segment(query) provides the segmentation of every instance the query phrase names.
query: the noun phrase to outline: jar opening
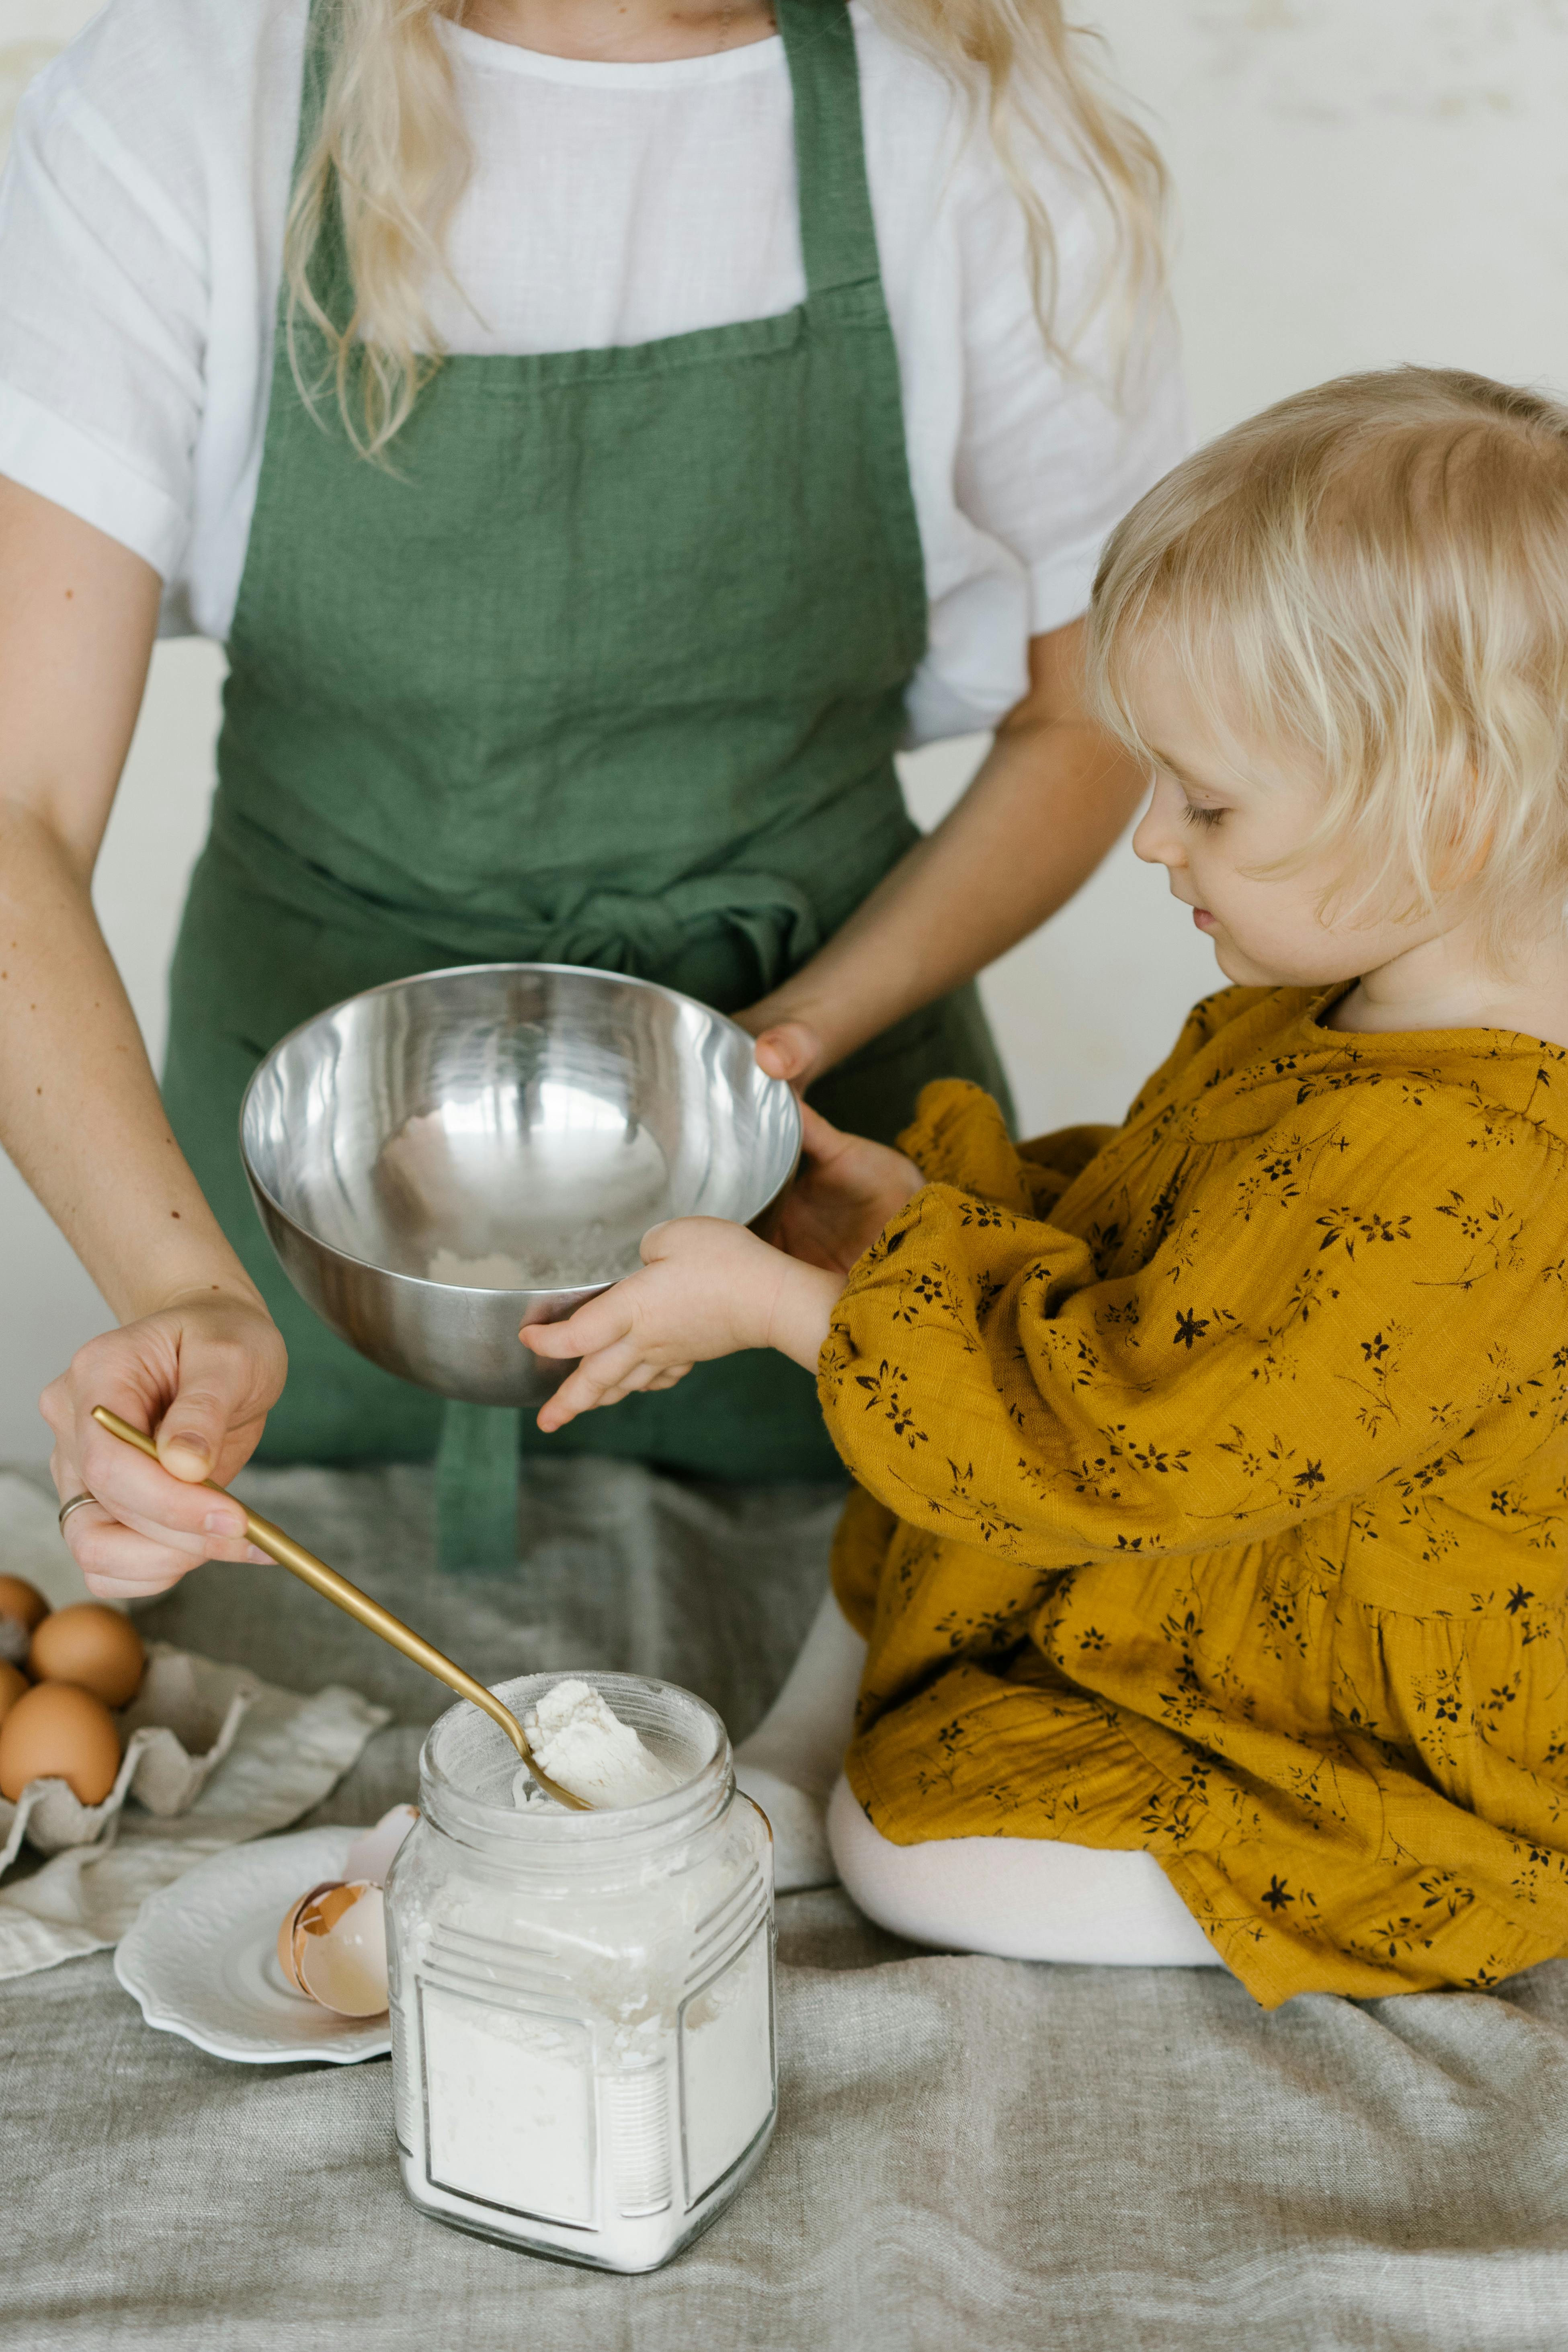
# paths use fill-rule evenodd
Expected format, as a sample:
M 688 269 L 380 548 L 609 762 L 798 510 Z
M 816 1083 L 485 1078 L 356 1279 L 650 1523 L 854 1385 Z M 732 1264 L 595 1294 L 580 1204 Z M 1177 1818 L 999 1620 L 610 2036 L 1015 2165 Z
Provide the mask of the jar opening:
M 715 1710 L 688 1691 L 658 1680 L 591 1669 L 564 1669 L 519 1677 L 490 1687 L 519 1720 L 555 1685 L 572 1678 L 588 1684 L 678 1779 L 674 1790 L 637 1804 L 573 1812 L 550 1802 L 518 1806 L 512 1793 L 520 1759 L 500 1728 L 478 1708 L 460 1701 L 439 1718 L 427 1736 L 421 1759 L 422 1803 L 434 1818 L 454 1832 L 529 1847 L 581 1845 L 599 1848 L 629 1837 L 642 1842 L 667 1830 L 683 1833 L 727 1801 L 731 1783 L 729 1739 Z

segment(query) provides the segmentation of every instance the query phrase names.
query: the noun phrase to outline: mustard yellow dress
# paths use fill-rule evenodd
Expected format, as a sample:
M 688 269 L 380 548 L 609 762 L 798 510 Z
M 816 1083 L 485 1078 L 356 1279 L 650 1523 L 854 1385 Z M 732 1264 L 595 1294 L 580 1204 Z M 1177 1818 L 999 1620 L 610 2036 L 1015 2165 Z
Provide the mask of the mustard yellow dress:
M 1200 1004 L 1121 1129 L 1074 1129 L 1016 1149 L 988 1096 L 955 1081 L 927 1087 L 905 1144 L 929 1182 L 853 1270 L 823 1353 L 819 1385 L 831 1430 L 858 1482 L 835 1547 L 835 1590 L 870 1647 L 847 1777 L 874 1824 L 895 1843 L 994 1833 L 1152 1852 L 1229 1966 L 1265 2006 L 1310 1990 L 1367 1996 L 1448 1985 L 1485 1987 L 1568 1948 L 1568 1055 L 1505 1031 L 1355 1036 L 1319 1025 L 1339 992 L 1228 990 Z

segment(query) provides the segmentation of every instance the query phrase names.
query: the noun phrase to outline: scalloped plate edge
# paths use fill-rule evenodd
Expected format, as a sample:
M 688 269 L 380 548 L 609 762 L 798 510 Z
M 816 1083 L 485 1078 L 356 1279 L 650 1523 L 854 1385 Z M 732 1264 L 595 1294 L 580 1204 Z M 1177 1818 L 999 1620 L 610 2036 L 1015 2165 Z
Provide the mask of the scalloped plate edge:
M 291 2046 L 237 2042 L 218 2029 L 161 2010 L 158 1992 L 141 1977 L 138 1931 L 150 1906 L 177 1911 L 181 1897 L 211 1864 L 227 1864 L 244 1847 L 232 1847 L 208 1857 L 151 1895 L 113 1954 L 113 1972 L 121 1988 L 137 2002 L 145 2023 L 154 2030 L 172 2033 L 215 2057 L 244 2064 L 327 2063 L 352 2064 L 387 2055 L 392 2048 L 389 2024 L 379 2023 L 375 2032 L 343 2020 L 343 2031 L 329 2039 Z M 273 1846 L 321 1838 L 323 1831 L 310 1831 L 245 1842 L 248 1844 Z M 347 1845 L 361 1832 L 347 1825 L 337 1832 Z

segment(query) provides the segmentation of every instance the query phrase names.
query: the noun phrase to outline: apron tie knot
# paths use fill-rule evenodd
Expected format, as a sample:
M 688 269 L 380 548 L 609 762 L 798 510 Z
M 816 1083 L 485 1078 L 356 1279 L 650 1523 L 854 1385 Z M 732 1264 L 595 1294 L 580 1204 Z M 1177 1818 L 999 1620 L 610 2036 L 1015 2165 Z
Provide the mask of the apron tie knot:
M 677 970 L 696 932 L 727 929 L 739 935 L 750 949 L 757 967 L 757 994 L 767 994 L 816 951 L 821 933 L 813 906 L 798 886 L 775 874 L 726 870 L 679 881 L 661 893 L 645 896 L 605 890 L 590 892 L 572 913 L 549 927 L 538 944 L 539 961 L 588 966 L 643 978 L 664 978 Z

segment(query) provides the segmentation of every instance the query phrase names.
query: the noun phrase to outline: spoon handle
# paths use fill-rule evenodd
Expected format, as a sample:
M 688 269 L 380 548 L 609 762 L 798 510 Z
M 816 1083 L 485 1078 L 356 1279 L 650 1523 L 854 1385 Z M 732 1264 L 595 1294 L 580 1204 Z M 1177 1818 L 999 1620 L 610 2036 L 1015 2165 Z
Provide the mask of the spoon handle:
M 544 1791 L 574 1811 L 592 1809 L 545 1774 L 536 1761 L 520 1723 L 494 1695 L 376 1601 L 269 1521 L 240 1503 L 245 1513 L 247 1538 L 256 1547 L 496 1722 Z M 157 1449 L 153 1440 L 103 1406 L 93 1407 L 92 1418 L 110 1434 L 156 1460 Z M 202 1483 L 219 1492 L 228 1492 L 209 1479 Z

